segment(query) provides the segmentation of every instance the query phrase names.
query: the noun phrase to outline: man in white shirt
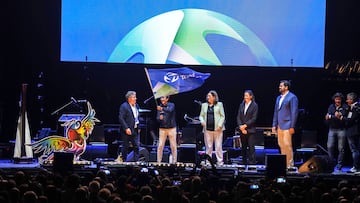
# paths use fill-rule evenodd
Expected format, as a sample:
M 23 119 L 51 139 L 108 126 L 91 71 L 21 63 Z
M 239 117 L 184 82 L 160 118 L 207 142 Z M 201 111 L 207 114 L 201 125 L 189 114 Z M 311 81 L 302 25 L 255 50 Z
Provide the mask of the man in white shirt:
M 139 157 L 139 127 L 138 129 L 139 123 L 139 107 L 135 100 L 137 100 L 136 93 L 135 91 L 128 91 L 125 96 L 126 100 L 125 102 L 121 104 L 119 111 L 119 122 L 121 127 L 120 132 L 121 135 L 123 139 L 122 154 L 124 160 L 126 161 L 128 153 L 129 147 L 129 143 L 130 141 L 133 146 L 134 156 L 134 161 L 137 161 Z

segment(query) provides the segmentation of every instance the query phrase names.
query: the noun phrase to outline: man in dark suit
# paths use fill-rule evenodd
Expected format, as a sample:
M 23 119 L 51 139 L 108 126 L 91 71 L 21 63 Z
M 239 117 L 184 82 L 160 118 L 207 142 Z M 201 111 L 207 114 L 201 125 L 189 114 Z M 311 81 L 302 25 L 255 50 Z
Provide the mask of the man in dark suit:
M 255 147 L 255 142 L 254 135 L 256 132 L 256 123 L 258 112 L 258 106 L 255 101 L 255 97 L 251 90 L 244 90 L 244 98 L 242 102 L 239 107 L 237 118 L 237 124 L 239 129 L 241 142 L 242 146 L 241 151 L 243 162 L 243 164 L 256 164 Z
M 139 107 L 135 100 L 137 100 L 135 91 L 128 91 L 125 96 L 125 97 L 127 101 L 121 104 L 119 111 L 119 117 L 120 127 L 121 125 L 120 133 L 123 139 L 122 154 L 122 155 L 125 161 L 127 158 L 129 147 L 129 142 L 131 142 L 133 146 L 134 156 L 134 161 L 137 161 L 139 157 L 139 136 L 138 132 L 139 120 Z
M 347 94 L 346 98 L 346 102 L 348 106 L 344 115 L 340 112 L 336 112 L 335 115 L 336 117 L 345 122 L 346 130 L 346 135 L 350 150 L 352 154 L 353 163 L 353 167 L 347 172 L 356 173 L 360 173 L 360 160 L 359 143 L 359 139 L 360 131 L 359 133 L 360 125 L 360 106 L 358 102 L 358 97 L 356 93 L 352 92 Z
M 278 138 L 278 142 L 281 152 L 281 154 L 285 154 L 286 156 L 287 167 L 290 168 L 294 166 L 293 154 L 292 141 L 292 137 L 295 132 L 295 127 L 298 115 L 298 99 L 295 94 L 289 91 L 290 87 L 290 82 L 287 80 L 280 81 L 279 89 L 280 95 L 277 97 L 274 112 L 272 127 L 272 131 L 275 133 L 277 129 Z

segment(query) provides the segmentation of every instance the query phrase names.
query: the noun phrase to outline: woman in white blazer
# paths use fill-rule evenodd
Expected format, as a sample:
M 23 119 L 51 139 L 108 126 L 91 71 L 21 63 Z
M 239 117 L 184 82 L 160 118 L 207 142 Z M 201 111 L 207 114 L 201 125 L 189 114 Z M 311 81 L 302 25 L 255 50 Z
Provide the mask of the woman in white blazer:
M 207 103 L 202 103 L 201 108 L 199 119 L 203 127 L 204 137 L 204 141 L 206 152 L 206 154 L 212 157 L 212 153 L 214 144 L 215 144 L 215 152 L 217 160 L 217 165 L 223 165 L 223 153 L 222 148 L 223 136 L 223 132 L 225 129 L 224 122 L 225 124 L 225 116 L 223 104 L 222 102 L 219 102 L 219 98 L 217 92 L 211 89 L 207 95 Z

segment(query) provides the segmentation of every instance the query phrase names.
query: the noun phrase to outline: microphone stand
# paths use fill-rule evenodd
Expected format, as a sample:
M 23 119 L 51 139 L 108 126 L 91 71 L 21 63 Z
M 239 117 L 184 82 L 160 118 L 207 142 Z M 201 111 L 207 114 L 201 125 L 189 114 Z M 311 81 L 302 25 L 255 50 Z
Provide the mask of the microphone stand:
M 73 101 L 71 101 L 69 102 L 56 110 L 55 111 L 51 113 L 51 115 L 55 115 L 56 114 L 60 111 L 73 103 Z

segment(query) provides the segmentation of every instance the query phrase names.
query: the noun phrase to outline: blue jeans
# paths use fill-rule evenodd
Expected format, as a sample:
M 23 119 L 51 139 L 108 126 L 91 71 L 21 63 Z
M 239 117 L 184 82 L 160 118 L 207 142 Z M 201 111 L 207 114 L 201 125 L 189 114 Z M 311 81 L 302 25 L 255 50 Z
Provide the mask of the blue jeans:
M 355 129 L 358 127 L 356 125 L 347 129 L 346 135 L 351 153 L 352 153 L 353 165 L 356 169 L 360 169 L 359 150 L 359 135 L 357 134 Z
M 344 155 L 345 153 L 346 134 L 346 130 L 344 129 L 336 129 L 330 128 L 328 134 L 328 139 L 327 144 L 328 154 L 331 159 L 332 160 L 339 165 L 342 166 L 343 166 Z M 336 141 L 337 139 L 338 147 L 338 153 L 337 162 L 336 162 L 335 151 L 335 147 Z

